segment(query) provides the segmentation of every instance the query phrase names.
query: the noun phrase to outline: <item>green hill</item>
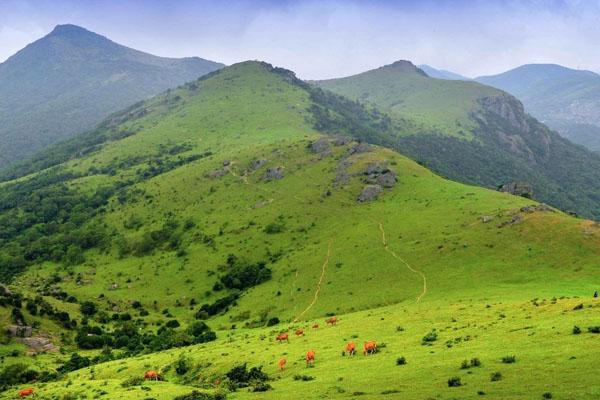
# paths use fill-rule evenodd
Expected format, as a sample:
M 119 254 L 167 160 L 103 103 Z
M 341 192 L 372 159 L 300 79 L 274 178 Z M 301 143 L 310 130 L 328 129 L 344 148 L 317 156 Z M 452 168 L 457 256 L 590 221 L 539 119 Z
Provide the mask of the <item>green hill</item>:
M 492 188 L 497 188 L 509 182 L 527 182 L 532 185 L 535 198 L 567 211 L 574 211 L 583 216 L 597 219 L 600 215 L 596 182 L 600 183 L 600 157 L 566 140 L 524 112 L 522 104 L 515 98 L 499 90 L 475 82 L 453 81 L 431 78 L 407 61 L 400 61 L 393 64 L 350 77 L 314 82 L 319 86 L 378 108 L 406 127 L 412 123 L 413 127 L 403 128 L 397 137 L 390 138 L 385 144 L 422 163 L 436 172 L 451 179 Z
M 29 156 L 49 145 L 91 128 L 111 114 L 137 101 L 142 100 L 222 67 L 222 64 L 198 58 L 175 59 L 158 57 L 119 45 L 102 36 L 73 25 L 59 25 L 49 34 L 24 48 L 0 65 L 0 168 Z
M 521 100 L 529 113 L 574 142 L 581 144 L 593 150 L 600 150 L 600 115 L 598 111 L 600 103 L 600 75 L 590 71 L 576 70 L 553 64 L 531 64 L 521 66 L 501 74 L 476 78 L 480 82 L 507 91 Z
M 420 64 L 422 65 L 418 65 L 418 68 L 425 72 L 429 76 L 433 78 L 443 79 L 450 80 L 462 80 L 467 81 L 471 80 L 471 79 L 462 75 L 447 70 L 441 69 L 437 69 L 431 66 L 424 64 Z
M 18 317 L 15 294 L 22 294 L 21 317 L 34 327 L 35 338 L 45 333 L 66 353 L 47 353 L 32 357 L 22 356 L 27 349 L 13 339 L 1 347 L 5 366 L 25 363 L 32 371 L 50 371 L 36 382 L 7 387 L 1 398 L 13 398 L 17 387 L 33 386 L 45 397 L 82 396 L 117 399 L 170 399 L 199 389 L 203 393 L 188 398 L 244 398 L 344 398 L 350 395 L 372 398 L 402 394 L 408 398 L 476 398 L 481 390 L 496 398 L 540 397 L 546 391 L 562 397 L 594 398 L 600 388 L 593 384 L 595 360 L 588 347 L 597 339 L 590 331 L 598 304 L 589 297 L 598 284 L 599 226 L 589 221 L 579 220 L 528 199 L 448 181 L 394 151 L 349 140 L 357 132 L 383 139 L 400 127 L 381 114 L 298 81 L 291 72 L 255 61 L 230 66 L 114 115 L 97 130 L 59 146 L 25 176 L 2 184 L 0 224 L 0 269 L 13 294 L 3 296 L 0 318 L 7 324 Z M 348 341 L 377 340 L 381 352 L 371 356 L 341 357 L 340 352 Z M 262 366 L 269 380 L 254 369 L 246 390 L 246 374 L 231 369 L 243 363 L 249 368 Z M 134 381 L 152 368 L 167 381 L 143 383 Z M 317 352 L 316 366 L 306 369 L 302 356 L 311 348 Z M 461 370 L 462 359 L 480 358 L 482 366 Z M 274 343 L 277 332 L 290 330 L 290 343 Z M 276 362 L 283 356 L 289 361 L 285 373 L 276 372 Z M 447 380 L 459 375 L 466 386 L 448 387 Z M 338 326 L 325 326 L 325 316 L 338 315 Z M 501 357 L 516 355 L 515 364 L 502 364 Z M 213 338 L 197 321 L 206 322 L 218 339 Z M 306 331 L 302 338 L 291 334 L 300 326 Z M 489 381 L 493 372 L 501 372 L 502 380 Z M 579 325 L 584 332 L 572 336 L 573 325 Z M 399 357 L 406 357 L 407 365 L 396 365 Z M 535 368 L 539 375 L 525 374 Z

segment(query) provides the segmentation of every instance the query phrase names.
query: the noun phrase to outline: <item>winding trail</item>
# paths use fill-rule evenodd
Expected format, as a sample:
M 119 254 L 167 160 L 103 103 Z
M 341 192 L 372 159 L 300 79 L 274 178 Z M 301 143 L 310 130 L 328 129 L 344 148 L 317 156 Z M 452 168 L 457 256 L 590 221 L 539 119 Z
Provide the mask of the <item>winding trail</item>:
M 310 304 L 293 320 L 293 323 L 297 322 L 300 318 L 312 308 L 316 303 L 318 299 L 322 283 L 324 278 L 331 254 L 332 245 L 333 243 L 333 239 L 330 239 L 328 246 L 326 257 L 322 266 L 321 274 L 315 290 L 314 297 Z
M 415 269 L 407 262 L 401 257 L 394 252 L 394 251 L 389 249 L 384 228 L 382 222 L 379 222 L 379 229 L 381 233 L 382 242 L 384 247 L 385 251 L 392 255 L 395 258 L 400 261 L 412 272 L 421 276 L 423 283 L 422 291 L 417 298 L 416 302 L 419 302 L 422 297 L 427 293 L 427 281 L 426 277 L 424 273 L 420 271 Z

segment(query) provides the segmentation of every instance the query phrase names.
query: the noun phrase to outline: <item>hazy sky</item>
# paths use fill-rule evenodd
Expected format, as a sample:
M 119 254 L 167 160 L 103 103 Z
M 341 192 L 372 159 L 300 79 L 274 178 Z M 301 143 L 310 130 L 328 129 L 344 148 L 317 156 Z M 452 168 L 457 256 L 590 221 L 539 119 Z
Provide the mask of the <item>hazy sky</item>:
M 447 69 L 469 76 L 497 73 L 525 63 L 540 62 L 556 63 L 572 67 L 600 71 L 600 0 L 444 1 L 351 1 L 333 0 L 311 1 L 218 1 L 116 0 L 112 1 L 80 0 L 0 0 L 0 62 L 31 42 L 47 34 L 56 24 L 73 23 L 104 35 L 121 44 L 162 56 L 198 56 L 229 64 L 249 59 L 259 59 L 294 70 L 302 78 L 324 78 L 348 75 L 403 59 Z

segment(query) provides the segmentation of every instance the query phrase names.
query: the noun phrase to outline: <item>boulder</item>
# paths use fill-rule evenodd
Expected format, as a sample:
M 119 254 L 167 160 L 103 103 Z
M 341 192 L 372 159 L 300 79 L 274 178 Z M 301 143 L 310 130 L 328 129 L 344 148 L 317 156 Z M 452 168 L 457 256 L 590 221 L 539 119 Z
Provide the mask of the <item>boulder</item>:
M 342 146 L 346 145 L 351 142 L 351 138 L 344 136 L 335 136 L 333 140 L 334 147 L 335 146 Z
M 531 185 L 527 182 L 510 182 L 503 185 L 498 189 L 500 192 L 504 192 L 512 194 L 518 196 L 529 198 L 533 198 L 533 189 Z
M 368 185 L 363 188 L 357 199 L 357 201 L 361 203 L 373 201 L 377 199 L 379 195 L 383 190 L 383 188 L 379 185 Z
M 395 186 L 398 180 L 395 172 L 386 167 L 378 163 L 373 163 L 368 165 L 368 166 L 364 173 L 366 175 L 365 182 L 371 184 L 376 184 L 381 186 L 385 188 L 391 188 Z
M 493 217 L 489 216 L 483 216 L 482 215 L 481 220 L 483 223 L 488 223 L 492 221 L 493 219 Z
M 350 155 L 363 153 L 371 151 L 371 147 L 369 144 L 363 143 L 357 143 L 348 150 L 348 154 Z
M 272 168 L 268 168 L 264 176 L 264 180 L 270 181 L 273 180 L 278 180 L 283 178 L 284 172 L 284 168 L 282 167 L 274 167 Z
M 206 175 L 206 177 L 213 179 L 220 178 L 227 174 L 227 170 L 225 168 L 221 168 L 208 172 Z
M 322 155 L 327 155 L 331 154 L 331 146 L 328 140 L 324 138 L 321 138 L 316 141 L 310 144 L 309 145 L 308 147 L 311 152 L 314 153 Z
M 260 168 L 266 164 L 267 160 L 263 159 L 253 159 L 250 163 L 249 168 L 253 171 L 254 171 Z
M 26 338 L 31 336 L 32 334 L 32 328 L 31 326 L 19 325 L 10 325 L 6 327 L 6 331 L 9 335 L 13 337 Z

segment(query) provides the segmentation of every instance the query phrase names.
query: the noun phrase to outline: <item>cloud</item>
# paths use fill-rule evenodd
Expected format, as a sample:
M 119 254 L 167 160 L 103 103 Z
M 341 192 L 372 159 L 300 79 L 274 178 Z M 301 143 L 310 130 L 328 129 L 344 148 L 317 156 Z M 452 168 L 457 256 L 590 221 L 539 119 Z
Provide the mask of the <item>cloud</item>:
M 303 78 L 315 79 L 342 76 L 356 73 L 401 59 L 408 59 L 418 64 L 424 63 L 471 76 L 500 72 L 525 63 L 548 62 L 595 70 L 600 69 L 600 0 L 544 1 L 540 0 L 464 1 L 350 1 L 346 0 L 264 1 L 225 1 L 217 2 L 184 0 L 169 2 L 154 0 L 104 1 L 40 0 L 30 4 L 27 0 L 0 0 L 0 61 L 58 24 L 69 22 L 79 24 L 123 44 L 159 55 L 180 57 L 193 55 L 229 63 L 250 59 L 260 59 L 294 70 Z

